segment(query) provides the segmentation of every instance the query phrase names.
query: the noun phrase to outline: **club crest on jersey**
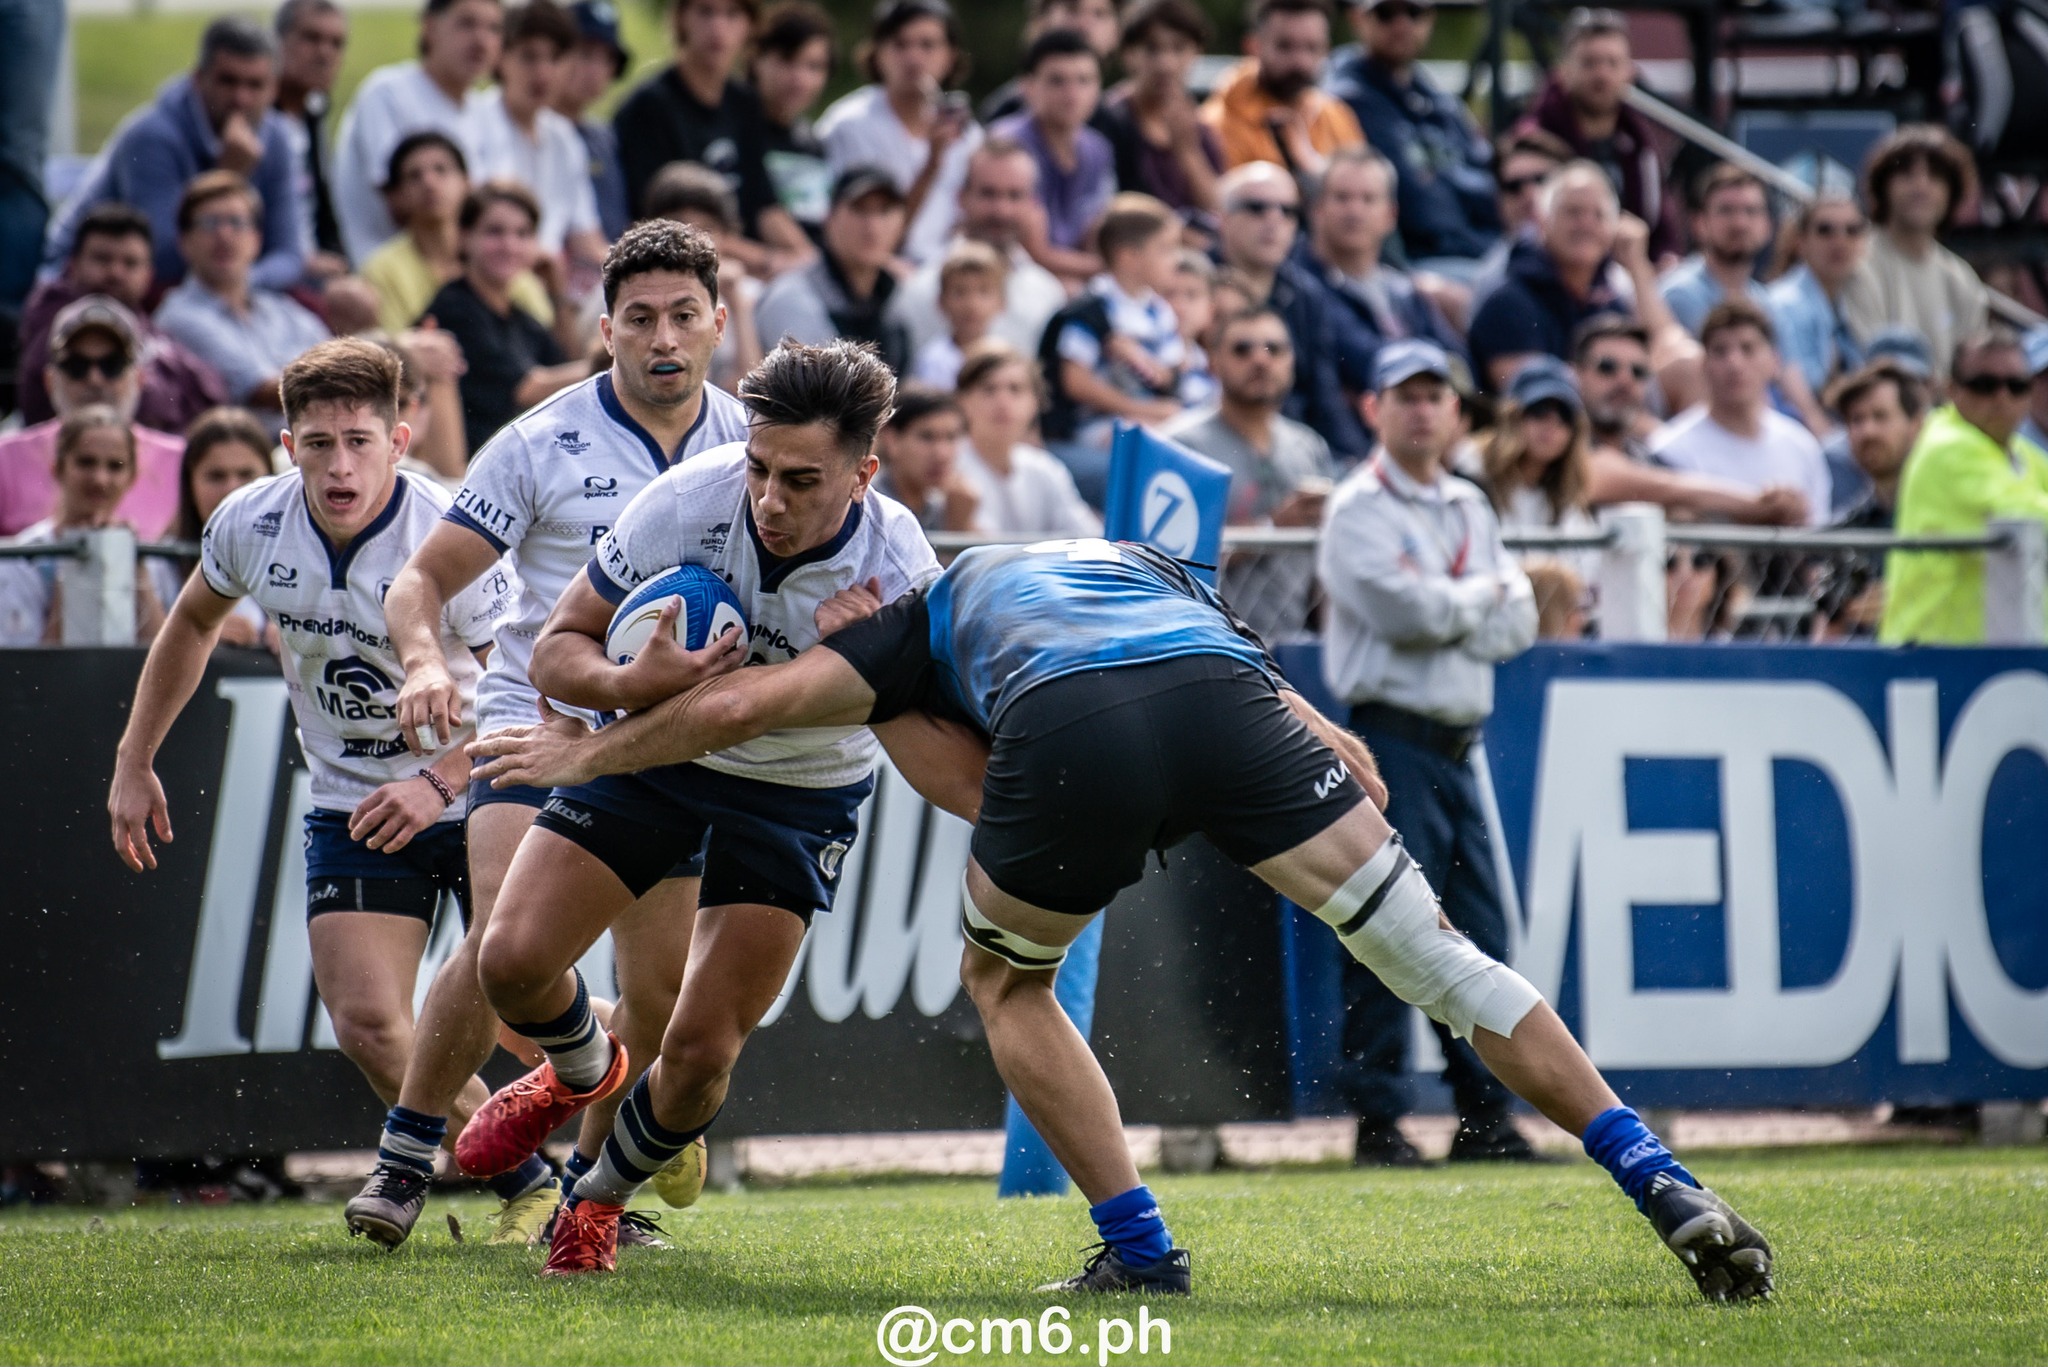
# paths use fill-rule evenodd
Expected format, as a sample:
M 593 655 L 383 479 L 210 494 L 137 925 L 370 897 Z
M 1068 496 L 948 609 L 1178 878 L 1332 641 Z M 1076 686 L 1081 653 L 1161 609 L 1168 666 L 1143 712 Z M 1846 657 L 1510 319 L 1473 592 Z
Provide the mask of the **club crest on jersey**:
M 385 701 L 397 692 L 394 682 L 377 666 L 355 655 L 330 659 L 323 668 L 321 681 L 314 689 L 317 704 L 324 713 L 347 720 L 392 720 L 396 718 L 395 698 Z
M 590 449 L 591 443 L 581 439 L 580 430 L 571 429 L 559 432 L 556 439 L 556 444 L 559 449 L 570 455 L 582 455 Z
M 252 529 L 255 535 L 275 539 L 281 534 L 282 512 L 274 510 L 263 513 L 256 518 L 252 525 Z
M 707 530 L 699 542 L 700 549 L 715 553 L 723 551 L 729 538 L 731 526 L 730 521 L 714 525 Z
M 268 567 L 268 583 L 271 588 L 287 588 L 296 587 L 298 580 L 298 571 L 296 567 L 287 566 L 277 562 L 271 562 Z
M 583 479 L 583 495 L 586 499 L 595 498 L 609 498 L 617 496 L 617 479 L 609 476 L 593 475 Z
M 851 848 L 846 841 L 833 841 L 820 851 L 817 860 L 821 873 L 827 881 L 836 881 L 845 857 Z

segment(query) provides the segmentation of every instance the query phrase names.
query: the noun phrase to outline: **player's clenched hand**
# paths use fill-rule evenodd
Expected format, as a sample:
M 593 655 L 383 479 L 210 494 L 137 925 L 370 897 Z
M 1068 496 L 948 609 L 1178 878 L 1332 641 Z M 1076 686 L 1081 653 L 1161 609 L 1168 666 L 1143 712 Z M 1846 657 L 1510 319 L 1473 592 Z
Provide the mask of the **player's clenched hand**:
M 541 699 L 541 724 L 499 731 L 470 743 L 467 750 L 473 761 L 472 777 L 486 780 L 496 789 L 523 785 L 544 788 L 585 784 L 600 775 L 584 761 L 592 731 L 580 721 L 557 713 Z
M 735 626 L 695 651 L 684 648 L 675 637 L 675 624 L 682 605 L 679 597 L 664 603 L 649 641 L 631 663 L 619 667 L 619 695 L 628 711 L 649 707 L 705 681 L 736 669 L 745 662 L 745 635 Z
M 173 839 L 165 794 L 151 767 L 124 765 L 116 767 L 108 801 L 113 843 L 118 855 L 134 871 L 154 870 L 158 865 L 149 840 L 151 828 L 161 842 L 168 843 Z
M 415 777 L 384 784 L 364 798 L 350 815 L 349 837 L 376 852 L 395 853 L 442 816 L 447 805 L 432 784 L 422 777 Z
M 463 723 L 461 692 L 444 666 L 436 663 L 424 663 L 408 672 L 400 688 L 397 705 L 400 734 L 411 751 L 420 755 L 431 754 L 446 746 Z
M 878 612 L 883 605 L 879 577 L 871 577 L 868 581 L 842 589 L 821 603 L 816 610 L 814 617 L 821 638 Z

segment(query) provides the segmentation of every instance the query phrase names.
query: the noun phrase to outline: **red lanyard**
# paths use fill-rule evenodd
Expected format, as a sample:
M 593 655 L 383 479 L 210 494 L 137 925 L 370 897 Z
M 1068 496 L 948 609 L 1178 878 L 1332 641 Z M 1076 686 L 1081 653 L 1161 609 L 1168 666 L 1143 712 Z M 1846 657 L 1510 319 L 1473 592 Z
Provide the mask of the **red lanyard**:
M 1456 504 L 1461 526 L 1461 540 L 1455 551 L 1451 551 L 1438 533 L 1434 524 L 1417 510 L 1420 501 L 1403 492 L 1388 476 L 1384 450 L 1373 457 L 1370 468 L 1385 490 L 1409 508 L 1415 521 L 1422 523 L 1447 560 L 1449 576 L 1454 579 L 1461 578 L 1466 568 L 1472 543 L 1472 529 L 1470 515 L 1461 503 Z

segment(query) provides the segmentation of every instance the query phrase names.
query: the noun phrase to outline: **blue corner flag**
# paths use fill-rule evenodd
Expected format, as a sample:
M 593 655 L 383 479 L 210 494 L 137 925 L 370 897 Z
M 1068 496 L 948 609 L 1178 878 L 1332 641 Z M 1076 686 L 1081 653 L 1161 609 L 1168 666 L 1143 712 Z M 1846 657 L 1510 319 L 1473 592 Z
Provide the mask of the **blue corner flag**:
M 1193 566 L 1212 567 L 1219 565 L 1231 474 L 1227 467 L 1146 430 L 1119 423 L 1113 439 L 1105 522 L 1107 538 L 1144 543 Z M 1063 1195 L 1069 1186 L 1067 1174 L 1012 1098 L 1007 1102 L 1005 1158 L 998 1196 Z M 1103 924 L 1099 918 L 1073 943 L 1055 982 L 1056 998 L 1085 1039 L 1091 1032 Z M 1193 570 L 1213 586 L 1216 578 L 1213 567 Z

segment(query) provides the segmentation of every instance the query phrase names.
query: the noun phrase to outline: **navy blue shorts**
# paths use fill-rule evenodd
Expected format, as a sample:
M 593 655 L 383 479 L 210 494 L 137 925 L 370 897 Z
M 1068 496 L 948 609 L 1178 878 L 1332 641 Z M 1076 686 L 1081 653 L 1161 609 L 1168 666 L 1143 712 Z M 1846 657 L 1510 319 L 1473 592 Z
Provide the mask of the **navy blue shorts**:
M 453 893 L 466 927 L 471 915 L 464 824 L 457 821 L 437 823 L 418 834 L 395 854 L 371 850 L 348 835 L 350 813 L 314 808 L 305 817 L 305 856 L 308 892 L 307 917 L 335 911 L 364 911 L 413 916 L 431 924 L 443 893 Z
M 535 823 L 581 846 L 609 867 L 637 897 L 666 877 L 684 852 L 698 852 L 705 861 L 699 906 L 764 905 L 785 908 L 808 922 L 815 912 L 831 908 L 843 864 L 858 834 L 858 809 L 873 788 L 872 777 L 841 788 L 808 789 L 721 773 L 694 763 L 595 780 L 590 784 L 555 790 Z
M 494 788 L 485 780 L 472 780 L 469 786 L 468 811 L 473 814 L 481 806 L 503 803 L 524 806 L 538 811 L 544 808 L 551 791 L 528 785 L 514 785 L 501 789 Z M 706 861 L 700 848 L 696 853 L 677 861 L 663 877 L 668 878 L 702 878 Z

